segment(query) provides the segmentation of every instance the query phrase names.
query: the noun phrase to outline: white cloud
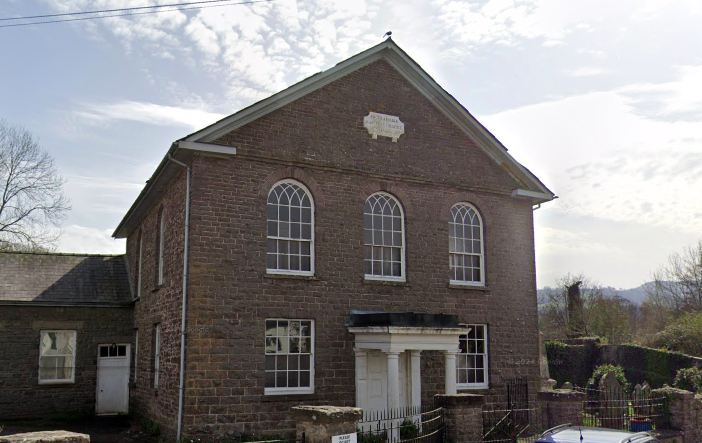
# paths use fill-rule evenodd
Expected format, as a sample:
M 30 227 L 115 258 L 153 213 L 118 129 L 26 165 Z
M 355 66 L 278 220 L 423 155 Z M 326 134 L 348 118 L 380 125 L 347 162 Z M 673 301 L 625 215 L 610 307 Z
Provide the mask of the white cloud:
M 535 243 L 540 253 L 551 254 L 601 254 L 606 252 L 610 253 L 617 250 L 617 246 L 596 241 L 593 241 L 593 235 L 586 231 L 579 231 L 574 229 L 564 230 L 546 226 L 537 226 L 535 229 Z
M 59 242 L 58 252 L 77 253 L 114 254 L 125 254 L 126 241 L 122 239 L 115 239 L 111 238 L 112 230 L 108 229 L 99 229 L 75 225 L 71 225 L 63 229 Z
M 599 67 L 581 67 L 567 70 L 567 74 L 577 77 L 586 77 L 597 76 L 609 73 L 610 71 L 606 69 Z
M 654 84 L 635 84 L 621 89 L 622 93 L 629 97 L 629 104 L 643 114 L 653 118 L 659 118 L 692 121 L 702 121 L 702 70 L 702 66 L 683 66 L 677 68 L 677 80 L 669 82 Z
M 512 110 L 480 119 L 497 135 L 515 157 L 529 167 L 561 198 L 550 204 L 550 210 L 574 216 L 589 216 L 604 220 L 644 224 L 689 232 L 702 232 L 702 201 L 697 197 L 702 185 L 702 122 L 678 122 L 653 120 L 636 112 L 627 96 L 638 89 L 632 86 L 618 90 L 580 95 Z M 683 76 L 678 83 L 665 85 L 666 90 L 682 91 L 688 78 Z
M 79 109 L 73 111 L 74 115 L 96 124 L 103 124 L 115 121 L 130 121 L 153 125 L 186 127 L 193 129 L 198 129 L 213 123 L 225 116 L 198 109 L 192 109 L 132 101 L 120 101 L 115 103 L 82 103 Z

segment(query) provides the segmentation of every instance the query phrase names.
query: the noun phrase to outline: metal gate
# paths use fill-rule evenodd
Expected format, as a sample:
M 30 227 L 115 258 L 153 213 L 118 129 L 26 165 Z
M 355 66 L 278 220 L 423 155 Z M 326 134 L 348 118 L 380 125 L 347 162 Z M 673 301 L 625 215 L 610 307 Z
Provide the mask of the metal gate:
M 529 402 L 528 381 L 525 377 L 518 377 L 505 382 L 505 402 L 501 404 L 486 405 L 483 409 L 483 441 L 491 443 L 530 443 L 543 432 L 544 425 L 540 408 L 530 408 Z

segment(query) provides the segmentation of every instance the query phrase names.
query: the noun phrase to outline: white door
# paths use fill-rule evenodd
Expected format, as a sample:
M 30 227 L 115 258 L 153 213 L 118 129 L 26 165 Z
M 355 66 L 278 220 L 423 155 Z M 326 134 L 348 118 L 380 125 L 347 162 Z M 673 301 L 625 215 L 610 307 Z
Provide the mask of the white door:
M 96 410 L 96 414 L 109 414 L 128 413 L 129 401 L 130 352 L 130 344 L 120 344 L 118 345 L 99 345 L 98 350 L 98 364 Z
M 388 408 L 387 384 L 387 355 L 380 351 L 373 350 L 368 352 L 367 372 L 367 401 L 364 406 L 358 405 L 368 410 L 384 410 Z M 402 352 L 399 357 L 399 386 L 400 406 L 404 407 L 409 405 L 408 388 L 408 352 Z

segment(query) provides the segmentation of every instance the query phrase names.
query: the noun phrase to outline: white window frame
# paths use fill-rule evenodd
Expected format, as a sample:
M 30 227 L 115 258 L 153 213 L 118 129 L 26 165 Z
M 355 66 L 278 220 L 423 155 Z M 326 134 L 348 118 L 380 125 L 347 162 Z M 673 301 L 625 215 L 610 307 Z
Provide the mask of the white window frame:
M 480 287 L 485 286 L 486 271 L 484 250 L 485 246 L 484 229 L 484 222 L 480 213 L 474 205 L 466 202 L 460 202 L 455 204 L 451 207 L 451 211 L 457 206 L 465 206 L 472 209 L 475 213 L 480 223 L 480 253 L 478 254 L 454 252 L 449 252 L 449 273 L 451 269 L 451 259 L 452 255 L 475 256 L 479 256 L 480 262 L 480 281 L 474 281 L 456 280 L 450 277 L 450 284 L 458 286 L 478 286 Z M 449 213 L 449 225 L 453 222 L 451 213 Z M 449 234 L 449 242 L 451 241 L 450 232 Z
M 160 363 L 161 341 L 161 323 L 155 325 L 154 330 L 155 337 L 154 338 L 154 365 L 153 388 L 158 389 L 159 385 Z
M 266 245 L 266 274 L 286 275 L 315 276 L 315 202 L 312 194 L 306 186 L 297 180 L 289 179 L 285 179 L 275 183 L 270 189 L 266 201 L 266 208 L 268 205 L 268 199 L 275 188 L 282 184 L 292 184 L 301 188 L 306 194 L 310 201 L 311 215 L 311 227 L 310 252 L 310 271 L 275 269 L 268 268 L 267 259 L 268 250 Z M 287 237 L 272 237 L 268 235 L 268 213 L 266 209 L 266 240 L 274 240 L 295 241 L 300 239 L 294 239 Z
M 77 350 L 77 330 L 40 330 L 39 359 L 38 384 L 70 384 L 75 383 L 76 362 Z M 41 379 L 41 363 L 43 357 L 68 357 L 72 357 L 72 361 L 73 367 L 71 379 Z M 64 333 L 69 332 L 73 334 L 72 340 L 73 354 L 64 354 L 42 355 L 42 344 L 45 334 L 52 333 L 60 333 Z
M 162 209 L 161 211 L 159 223 L 159 242 L 158 265 L 158 273 L 157 284 L 162 285 L 164 281 L 164 264 L 165 242 L 165 209 Z
M 138 252 L 137 279 L 137 283 L 136 298 L 140 298 L 142 289 L 142 278 L 143 246 L 143 231 L 140 231 L 139 236 Z
M 398 277 L 394 276 L 386 276 L 370 274 L 364 274 L 364 280 L 406 282 L 406 270 L 405 266 L 406 245 L 405 216 L 403 207 L 400 201 L 392 194 L 385 192 L 376 192 L 367 197 L 366 201 L 364 203 L 364 220 L 365 218 L 365 203 L 372 197 L 378 195 L 382 195 L 390 198 L 395 201 L 395 202 L 399 208 L 401 217 L 401 229 L 402 243 L 400 256 L 401 266 L 401 276 Z M 366 246 L 374 246 L 365 243 L 365 238 L 364 239 L 364 269 L 365 267 L 365 250 Z M 363 224 L 364 236 L 365 237 L 365 219 Z
M 309 355 L 310 355 L 310 387 L 298 387 L 294 388 L 286 387 L 265 387 L 265 368 L 264 371 L 264 395 L 284 395 L 307 394 L 314 394 L 315 366 L 314 360 L 315 354 L 315 321 L 311 319 L 298 319 L 276 318 L 266 318 L 265 321 L 309 321 L 311 324 L 311 347 Z M 303 354 L 265 354 L 265 324 L 264 322 L 264 355 L 305 355 Z
M 467 325 L 460 325 L 467 329 L 471 328 L 482 327 L 484 334 L 484 353 L 480 354 L 458 353 L 457 356 L 456 372 L 457 388 L 458 390 L 489 389 L 489 345 L 488 324 L 469 324 Z M 484 355 L 484 365 L 483 369 L 484 373 L 484 381 L 481 383 L 458 383 L 459 377 L 460 365 L 458 359 L 466 355 Z M 461 334 L 461 337 L 469 335 L 467 330 L 465 334 Z

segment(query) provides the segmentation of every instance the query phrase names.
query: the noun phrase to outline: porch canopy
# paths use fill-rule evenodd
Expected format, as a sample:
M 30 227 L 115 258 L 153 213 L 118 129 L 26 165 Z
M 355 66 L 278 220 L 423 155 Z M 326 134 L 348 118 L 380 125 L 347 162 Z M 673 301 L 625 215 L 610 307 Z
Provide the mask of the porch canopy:
M 456 357 L 459 347 L 459 336 L 467 333 L 466 329 L 459 326 L 458 317 L 454 315 L 405 312 L 382 312 L 350 311 L 350 321 L 346 325 L 349 332 L 353 333 L 355 337 L 356 399 L 357 406 L 362 407 L 368 405 L 367 392 L 368 356 L 370 351 L 379 351 L 385 354 L 387 361 L 387 407 L 392 409 L 403 406 L 400 400 L 400 383 L 401 377 L 399 359 L 401 353 L 409 352 L 409 386 L 411 386 L 411 398 L 406 399 L 409 406 L 421 406 L 421 387 L 420 356 L 422 351 L 442 351 L 445 356 L 445 394 L 456 394 Z

